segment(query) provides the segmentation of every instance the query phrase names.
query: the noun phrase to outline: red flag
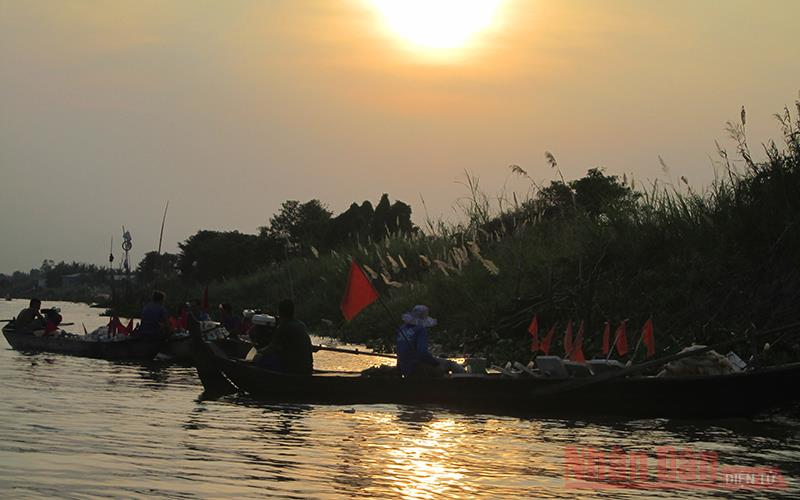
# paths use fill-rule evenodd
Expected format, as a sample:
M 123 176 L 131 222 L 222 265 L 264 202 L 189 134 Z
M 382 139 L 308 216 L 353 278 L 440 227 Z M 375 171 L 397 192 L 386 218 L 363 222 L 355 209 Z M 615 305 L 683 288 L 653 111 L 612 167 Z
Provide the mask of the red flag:
M 353 259 L 349 271 L 348 281 L 344 297 L 341 303 L 341 310 L 346 320 L 350 321 L 366 307 L 378 299 L 379 296 L 369 279 Z
M 534 353 L 538 351 L 540 346 L 539 347 L 538 330 L 538 319 L 536 315 L 535 315 L 530 324 L 528 328 L 528 332 L 530 333 L 531 337 L 531 352 Z
M 623 320 L 619 325 L 616 330 L 614 343 L 615 343 L 617 351 L 620 356 L 624 356 L 628 351 L 627 339 L 626 330 L 627 320 Z
M 548 356 L 554 334 L 555 334 L 557 323 L 551 327 L 548 333 L 539 346 L 539 350 Z
M 133 319 L 131 318 L 128 323 L 127 327 L 126 327 L 128 335 L 134 331 Z
M 208 313 L 209 311 L 209 304 L 208 289 L 208 285 L 206 285 L 204 291 L 203 297 L 202 308 L 203 312 Z
M 608 355 L 610 348 L 610 324 L 607 320 L 605 323 L 602 340 L 602 355 Z
M 570 354 L 570 360 L 573 361 L 582 363 L 585 362 L 585 357 L 583 351 L 584 326 L 584 322 L 581 321 L 578 331 L 574 346 Z
M 571 356 L 573 348 L 573 323 L 571 319 L 567 323 L 565 334 L 563 341 L 566 356 Z
M 109 324 L 108 330 L 109 334 L 113 334 L 118 333 L 127 335 L 129 332 L 125 325 L 121 322 L 117 316 L 113 316 Z
M 652 319 L 648 319 L 644 325 L 642 331 L 642 341 L 647 349 L 646 354 L 647 359 L 651 357 L 655 354 L 655 343 Z

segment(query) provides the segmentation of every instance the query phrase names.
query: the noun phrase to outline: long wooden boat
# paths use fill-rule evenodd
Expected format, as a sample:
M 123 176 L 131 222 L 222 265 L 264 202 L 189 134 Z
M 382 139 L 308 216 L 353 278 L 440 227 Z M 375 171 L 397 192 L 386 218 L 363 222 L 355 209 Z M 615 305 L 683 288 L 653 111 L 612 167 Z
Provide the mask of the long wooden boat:
M 194 361 L 194 340 L 190 337 L 168 337 L 163 344 L 159 355 L 164 355 L 169 359 L 177 362 L 190 363 Z M 253 347 L 252 343 L 234 338 L 227 338 L 210 341 L 220 347 L 229 356 L 235 358 L 244 358 Z
M 221 393 L 229 382 L 239 391 L 257 399 L 274 402 L 313 403 L 345 405 L 358 404 L 382 404 L 432 405 L 492 413 L 534 416 L 577 418 L 591 417 L 654 418 L 716 418 L 752 416 L 766 410 L 795 402 L 800 398 L 800 363 L 729 375 L 678 377 L 641 377 L 620 378 L 583 386 L 578 385 L 566 391 L 547 391 L 566 379 L 540 377 L 512 378 L 495 375 L 475 375 L 420 379 L 396 377 L 324 374 L 296 375 L 277 373 L 208 349 L 196 351 L 198 372 L 208 393 Z
M 72 338 L 45 336 L 36 336 L 30 333 L 17 333 L 13 327 L 6 326 L 3 330 L 3 334 L 11 347 L 16 350 L 26 352 L 52 352 L 84 357 L 98 358 L 112 360 L 152 360 L 161 348 L 162 340 L 134 337 L 124 340 L 104 342 L 98 341 L 89 341 Z

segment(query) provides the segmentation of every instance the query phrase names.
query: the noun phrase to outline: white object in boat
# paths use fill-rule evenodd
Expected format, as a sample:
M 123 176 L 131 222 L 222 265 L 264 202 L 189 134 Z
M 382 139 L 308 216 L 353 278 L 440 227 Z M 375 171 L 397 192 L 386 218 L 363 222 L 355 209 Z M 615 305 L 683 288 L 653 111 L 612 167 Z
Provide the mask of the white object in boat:
M 276 317 L 266 314 L 256 314 L 252 316 L 252 324 L 260 326 L 274 326 L 276 323 Z
M 568 377 L 567 371 L 564 365 L 564 360 L 557 356 L 538 356 L 535 361 L 536 366 L 543 374 L 554 377 Z

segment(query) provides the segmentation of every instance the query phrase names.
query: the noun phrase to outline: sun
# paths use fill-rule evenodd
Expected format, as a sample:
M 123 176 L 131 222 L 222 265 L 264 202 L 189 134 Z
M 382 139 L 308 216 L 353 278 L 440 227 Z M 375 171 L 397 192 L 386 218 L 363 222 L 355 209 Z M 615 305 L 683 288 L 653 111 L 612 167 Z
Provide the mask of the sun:
M 370 0 L 371 5 L 379 12 L 389 30 L 409 44 L 420 49 L 432 50 L 461 49 L 470 44 L 476 35 L 490 27 L 497 16 L 497 12 L 503 0 Z

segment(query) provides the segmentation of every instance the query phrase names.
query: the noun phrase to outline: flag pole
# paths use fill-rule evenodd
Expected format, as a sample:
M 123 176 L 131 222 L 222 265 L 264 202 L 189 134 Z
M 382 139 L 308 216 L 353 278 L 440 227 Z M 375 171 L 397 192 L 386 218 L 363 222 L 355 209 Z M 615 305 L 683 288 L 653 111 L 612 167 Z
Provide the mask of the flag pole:
M 641 334 L 638 340 L 632 355 L 631 356 L 630 360 L 626 363 L 626 367 L 632 365 L 638 352 L 638 350 L 642 342 L 643 337 Z
M 161 224 L 159 240 L 158 249 L 158 254 L 160 257 L 162 247 L 163 235 L 167 213 L 168 208 L 169 204 L 169 200 L 167 200 L 164 211 Z

